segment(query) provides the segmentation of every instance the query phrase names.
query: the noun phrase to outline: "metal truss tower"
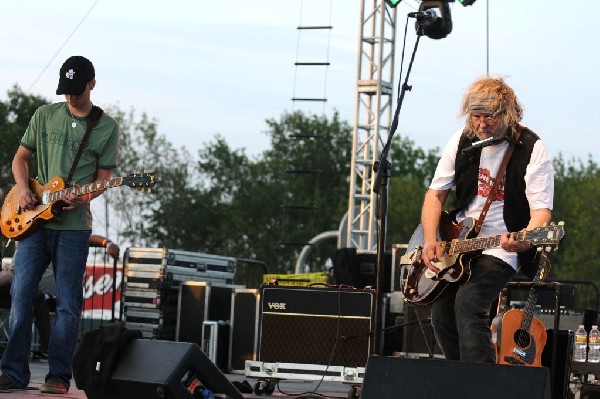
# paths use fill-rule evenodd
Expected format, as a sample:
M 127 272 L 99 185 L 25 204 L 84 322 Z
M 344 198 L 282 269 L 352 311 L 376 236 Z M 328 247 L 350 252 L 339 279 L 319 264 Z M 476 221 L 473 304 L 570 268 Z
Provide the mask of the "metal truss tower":
M 375 176 L 373 166 L 387 140 L 392 118 L 392 103 L 394 88 L 394 54 L 396 31 L 396 9 L 386 6 L 385 0 L 361 0 L 361 20 L 359 38 L 358 62 L 350 182 L 349 203 L 346 220 L 340 227 L 339 248 L 357 248 L 358 253 L 375 253 L 377 249 L 377 198 L 372 189 Z

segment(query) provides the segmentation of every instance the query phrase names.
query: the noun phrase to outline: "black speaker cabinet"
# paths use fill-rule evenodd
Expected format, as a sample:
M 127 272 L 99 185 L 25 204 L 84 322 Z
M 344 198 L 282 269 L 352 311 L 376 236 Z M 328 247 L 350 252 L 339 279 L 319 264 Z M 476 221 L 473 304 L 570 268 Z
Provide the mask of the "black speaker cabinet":
M 472 363 L 442 360 L 396 358 L 382 356 L 371 356 L 368 361 L 362 386 L 361 399 L 382 399 L 415 398 L 440 399 L 454 398 L 469 399 L 474 398 L 497 399 L 550 399 L 550 379 L 549 370 L 544 367 L 521 367 L 504 365 Z
M 232 373 L 244 373 L 246 360 L 257 360 L 258 335 L 259 317 L 259 304 L 260 297 L 258 289 L 237 289 L 232 292 L 231 307 L 231 325 L 229 346 L 228 367 L 228 371 Z
M 205 389 L 237 399 L 243 399 L 241 394 L 206 356 L 196 344 L 156 340 L 138 339 L 131 342 L 124 350 L 108 382 L 105 391 L 84 391 L 89 399 L 129 399 L 133 398 L 156 399 L 191 399 L 199 397 L 201 390 Z
M 261 299 L 259 361 L 355 367 L 364 367 L 370 352 L 372 330 L 372 312 L 374 301 L 374 291 L 369 290 L 299 287 L 261 286 Z

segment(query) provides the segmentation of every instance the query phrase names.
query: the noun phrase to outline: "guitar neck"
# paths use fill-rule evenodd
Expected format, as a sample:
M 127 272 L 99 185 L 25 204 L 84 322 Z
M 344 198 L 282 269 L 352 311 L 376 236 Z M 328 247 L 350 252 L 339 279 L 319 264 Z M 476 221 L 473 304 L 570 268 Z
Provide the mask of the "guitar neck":
M 483 249 L 493 248 L 500 245 L 501 234 L 496 236 L 479 237 L 463 240 L 456 240 L 445 243 L 446 252 L 452 255 L 456 255 L 464 253 L 471 252 Z M 516 241 L 521 241 L 525 240 L 526 232 L 517 232 Z
M 528 297 L 526 305 L 523 311 L 525 315 L 523 319 L 521 328 L 528 331 L 531 325 L 532 320 L 535 307 L 537 303 L 538 293 L 537 286 L 542 280 L 542 275 L 544 270 L 546 266 L 547 259 L 544 253 L 542 253 L 539 263 L 537 272 L 532 283 Z
M 53 202 L 61 199 L 63 195 L 70 194 L 78 196 L 104 190 L 110 188 L 121 186 L 123 183 L 123 177 L 117 177 L 107 180 L 97 181 L 91 183 L 64 189 L 49 193 L 48 194 L 48 202 Z

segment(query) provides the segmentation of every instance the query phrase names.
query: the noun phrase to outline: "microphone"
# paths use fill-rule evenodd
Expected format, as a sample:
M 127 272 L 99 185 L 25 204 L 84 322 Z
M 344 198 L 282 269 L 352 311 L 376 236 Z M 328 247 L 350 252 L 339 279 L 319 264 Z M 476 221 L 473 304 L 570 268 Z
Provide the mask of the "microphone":
M 501 136 L 499 137 L 490 137 L 476 142 L 469 147 L 466 148 L 461 151 L 462 154 L 466 154 L 472 152 L 477 149 L 500 143 L 504 141 L 512 141 L 511 137 L 505 136 Z
M 438 18 L 438 15 L 435 9 L 428 9 L 424 11 L 414 12 L 408 13 L 408 17 L 412 18 L 416 18 L 418 20 L 426 20 L 430 19 L 433 20 Z

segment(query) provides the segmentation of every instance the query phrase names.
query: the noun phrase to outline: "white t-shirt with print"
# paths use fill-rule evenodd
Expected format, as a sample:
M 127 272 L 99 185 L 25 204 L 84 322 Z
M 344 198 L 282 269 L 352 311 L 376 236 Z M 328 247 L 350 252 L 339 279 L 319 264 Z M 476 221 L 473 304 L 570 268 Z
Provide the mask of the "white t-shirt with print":
M 537 140 L 534 146 L 529 163 L 526 169 L 525 179 L 526 187 L 525 193 L 530 209 L 552 209 L 553 205 L 554 185 L 554 173 L 551 161 L 541 140 Z M 456 215 L 457 221 L 461 221 L 468 217 L 477 220 L 486 201 L 488 193 L 493 184 L 503 159 L 505 151 L 508 147 L 507 141 L 498 144 L 482 148 L 478 176 L 478 187 L 477 194 L 467 207 Z M 458 147 L 463 128 L 458 131 L 451 137 L 444 150 L 429 188 L 442 191 L 455 189 L 455 160 Z M 495 236 L 508 231 L 503 217 L 504 195 L 504 182 L 502 181 L 498 189 L 496 198 L 491 204 L 478 237 Z M 508 252 L 499 247 L 483 250 L 483 253 L 495 256 L 503 260 L 518 270 L 517 254 L 513 252 Z

